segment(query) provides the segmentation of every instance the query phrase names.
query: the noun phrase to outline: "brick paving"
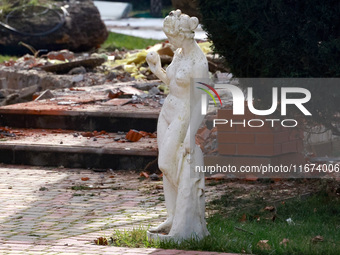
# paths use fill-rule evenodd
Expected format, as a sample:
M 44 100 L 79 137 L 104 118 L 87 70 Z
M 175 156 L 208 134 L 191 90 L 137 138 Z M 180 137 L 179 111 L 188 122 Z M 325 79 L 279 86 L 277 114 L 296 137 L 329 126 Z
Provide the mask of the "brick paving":
M 153 254 L 162 255 L 183 254 L 187 255 L 192 254 L 204 255 L 209 254 L 222 254 L 224 253 L 152 249 L 136 249 L 108 246 L 99 246 L 94 244 L 93 240 L 99 237 L 110 237 L 115 229 L 130 229 L 142 226 L 156 225 L 165 219 L 166 213 L 162 190 L 157 188 L 162 182 L 152 182 L 148 180 L 141 181 L 137 172 L 122 171 L 106 172 L 102 173 L 89 170 L 40 167 L 0 165 L 0 254 L 66 254 L 70 255 L 89 254 Z

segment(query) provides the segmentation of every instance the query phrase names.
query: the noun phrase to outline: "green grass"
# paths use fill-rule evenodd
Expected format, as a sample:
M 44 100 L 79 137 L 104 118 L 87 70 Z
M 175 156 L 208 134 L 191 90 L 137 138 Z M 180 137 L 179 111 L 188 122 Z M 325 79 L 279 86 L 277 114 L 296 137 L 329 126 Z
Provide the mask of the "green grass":
M 158 247 L 159 243 L 152 241 L 150 242 L 147 237 L 146 230 L 146 228 L 140 227 L 134 229 L 130 231 L 122 230 L 123 231 L 117 230 L 116 230 L 113 236 L 109 239 L 109 243 L 115 246 L 124 247 L 145 248 Z
M 17 57 L 5 55 L 0 55 L 0 63 L 2 63 L 11 59 L 16 60 L 17 58 Z
M 256 209 L 252 208 L 241 211 L 237 210 L 224 217 L 218 214 L 208 218 L 207 222 L 210 235 L 202 240 L 198 241 L 194 239 L 185 241 L 180 244 L 173 242 L 148 243 L 146 236 L 146 230 L 139 229 L 138 238 L 135 232 L 116 232 L 113 238 L 115 240 L 113 244 L 117 246 L 140 247 L 150 247 L 170 249 L 196 250 L 209 251 L 224 252 L 283 255 L 300 254 L 322 255 L 327 254 L 340 254 L 340 198 L 335 196 L 330 196 L 324 193 L 319 194 L 303 199 L 297 198 L 278 204 L 274 212 L 270 212 L 263 209 L 267 204 L 262 204 Z M 260 248 L 258 244 L 260 240 L 267 240 L 270 247 L 268 250 Z M 324 240 L 319 242 L 311 241 L 316 236 L 322 236 Z M 289 239 L 287 245 L 280 244 L 284 238 Z M 293 224 L 286 223 L 288 218 L 292 218 Z
M 101 49 L 104 50 L 109 51 L 113 51 L 116 49 L 120 49 L 118 50 L 125 49 L 129 50 L 136 49 L 144 49 L 149 46 L 152 46 L 157 43 L 161 42 L 163 41 L 151 39 L 147 39 L 131 36 L 126 35 L 112 32 L 109 32 L 109 35 L 106 41 L 101 45 Z
M 90 187 L 82 185 L 78 185 L 76 186 L 72 186 L 71 189 L 74 190 L 78 191 L 79 190 L 89 190 L 90 188 Z

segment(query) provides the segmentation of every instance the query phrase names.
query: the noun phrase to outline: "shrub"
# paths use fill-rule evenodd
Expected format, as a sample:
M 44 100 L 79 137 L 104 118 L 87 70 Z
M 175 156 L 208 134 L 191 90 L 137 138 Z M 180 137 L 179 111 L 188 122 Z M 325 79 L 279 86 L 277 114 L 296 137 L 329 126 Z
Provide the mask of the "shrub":
M 207 31 L 209 39 L 213 41 L 216 53 L 224 57 L 227 64 L 234 76 L 251 78 L 262 77 L 280 78 L 305 77 L 340 77 L 340 2 L 336 0 L 321 1 L 317 0 L 251 0 L 198 0 L 200 10 L 202 17 L 203 28 Z M 340 135 L 340 95 L 339 84 L 328 85 L 317 83 L 308 87 L 312 95 L 312 99 L 308 105 L 313 117 L 309 119 L 311 125 L 320 124 L 333 131 L 333 134 Z M 255 101 L 265 103 L 271 102 L 271 98 L 267 98 L 271 93 L 267 86 L 257 86 L 256 90 L 259 96 L 255 96 Z
M 340 21 L 339 17 L 340 9 L 340 2 L 336 0 L 321 1 L 317 0 L 277 0 L 273 1 L 263 0 L 198 0 L 204 28 L 208 33 L 209 38 L 214 42 L 216 52 L 224 57 L 233 74 L 239 77 L 340 77 Z

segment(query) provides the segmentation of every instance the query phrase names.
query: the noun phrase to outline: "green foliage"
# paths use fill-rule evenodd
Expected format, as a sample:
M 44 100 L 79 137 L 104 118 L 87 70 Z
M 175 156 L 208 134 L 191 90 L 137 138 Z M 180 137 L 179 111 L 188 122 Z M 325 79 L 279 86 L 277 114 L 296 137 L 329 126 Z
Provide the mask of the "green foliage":
M 214 1 L 204 0 L 198 0 L 201 13 L 203 17 L 202 21 L 210 39 L 214 42 L 216 52 L 224 56 L 233 74 L 239 77 L 340 77 L 340 21 L 339 17 L 340 7 L 340 2 L 335 0 L 324 1 L 310 0 L 303 1 L 295 0 L 258 1 L 238 0 L 218 0 Z
M 78 191 L 79 190 L 89 190 L 90 188 L 91 187 L 80 185 L 76 186 L 72 186 L 71 189 L 74 190 Z
M 310 0 L 303 1 L 295 0 L 255 1 L 243 0 L 198 0 L 200 10 L 202 14 L 202 21 L 204 29 L 208 32 L 208 36 L 214 43 L 215 51 L 225 58 L 227 64 L 234 76 L 241 78 L 256 78 L 260 77 L 281 78 L 310 77 L 315 78 L 340 77 L 340 2 L 335 0 L 324 1 Z M 327 86 L 322 86 L 315 85 L 307 87 L 312 95 L 309 108 L 313 117 L 303 121 L 308 121 L 310 127 L 320 123 L 336 135 L 340 135 L 339 117 L 340 105 L 340 92 L 337 86 Z M 259 96 L 254 98 L 263 103 L 272 101 L 265 97 L 271 96 L 271 88 L 262 86 L 255 86 Z
M 0 55 L 0 63 L 4 63 L 3 62 L 13 59 L 11 60 L 16 60 L 17 58 L 18 57 L 4 55 Z
M 140 228 L 134 228 L 134 229 L 130 231 L 122 230 L 115 230 L 115 232 L 111 238 L 110 239 L 110 243 L 115 246 L 123 247 L 140 248 L 148 248 L 155 247 L 157 248 L 159 244 L 158 243 L 153 241 L 149 241 L 147 237 L 146 229 L 142 227 L 138 227 Z
M 112 32 L 110 32 L 108 37 L 106 41 L 101 45 L 102 50 L 110 51 L 114 51 L 116 49 L 120 49 L 118 50 L 125 49 L 131 50 L 134 49 L 144 49 L 149 46 L 152 46 L 157 43 L 161 42 L 160 40 L 148 39 L 141 38 Z

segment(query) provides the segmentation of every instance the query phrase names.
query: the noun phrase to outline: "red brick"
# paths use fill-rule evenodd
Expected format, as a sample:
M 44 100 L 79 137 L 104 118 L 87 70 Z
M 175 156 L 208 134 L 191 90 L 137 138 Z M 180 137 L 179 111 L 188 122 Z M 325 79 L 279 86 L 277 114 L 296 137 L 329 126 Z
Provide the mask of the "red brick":
M 132 128 L 126 135 L 126 139 L 132 142 L 136 142 L 140 140 L 143 136 L 143 135 L 136 130 L 132 130 Z
M 234 144 L 241 143 L 253 143 L 255 142 L 255 138 L 254 134 L 242 134 L 226 132 L 219 132 L 218 135 L 217 141 L 220 143 L 236 143 Z
M 234 117 L 233 114 L 233 113 L 232 109 L 219 109 L 217 112 L 217 118 L 220 119 L 230 119 Z
M 270 162 L 270 157 L 264 157 L 240 156 L 236 156 L 234 157 L 233 158 L 233 164 L 238 168 L 242 166 L 248 166 L 269 164 Z
M 282 154 L 282 145 L 280 144 L 274 144 L 274 154 L 277 155 Z
M 204 158 L 204 165 L 207 166 L 215 165 L 217 164 L 222 166 L 223 165 L 233 165 L 233 162 L 234 156 L 230 156 L 212 155 L 206 155 Z
M 252 119 L 256 118 L 260 119 L 264 117 L 262 116 L 258 116 L 254 114 L 249 111 L 247 106 L 245 106 L 245 113 L 242 117 L 245 119 Z
M 270 156 L 275 155 L 274 153 L 274 149 L 273 145 L 266 145 L 248 144 L 238 144 L 237 147 L 237 155 L 247 155 L 251 156 L 251 155 Z
M 220 154 L 227 155 L 235 155 L 236 153 L 236 146 L 235 144 L 231 144 L 219 143 L 218 146 L 218 151 Z
M 298 152 L 297 151 L 297 142 L 295 141 L 288 141 L 290 142 L 282 143 L 282 153 Z
M 234 132 L 236 131 L 236 127 L 235 126 L 231 127 L 230 128 L 230 124 L 228 123 L 226 124 L 220 124 L 216 125 L 217 129 L 218 132 L 223 131 L 230 132 Z
M 287 131 L 283 131 L 285 132 L 280 132 L 275 134 L 274 143 L 281 143 L 288 142 L 289 140 L 289 132 Z
M 266 133 L 256 134 L 256 143 L 259 144 L 274 144 L 274 133 L 271 133 L 270 132 Z
M 253 132 L 257 133 L 272 132 L 276 132 L 280 130 L 280 126 L 274 124 L 274 127 L 271 127 L 271 123 L 269 122 L 264 121 L 264 125 L 261 127 L 252 127 L 248 126 L 248 120 L 246 120 L 245 128 L 242 124 L 236 124 L 236 130 L 239 132 L 247 132 L 245 133 Z M 259 125 L 262 123 L 258 122 L 252 122 L 251 125 L 256 126 L 254 125 Z

